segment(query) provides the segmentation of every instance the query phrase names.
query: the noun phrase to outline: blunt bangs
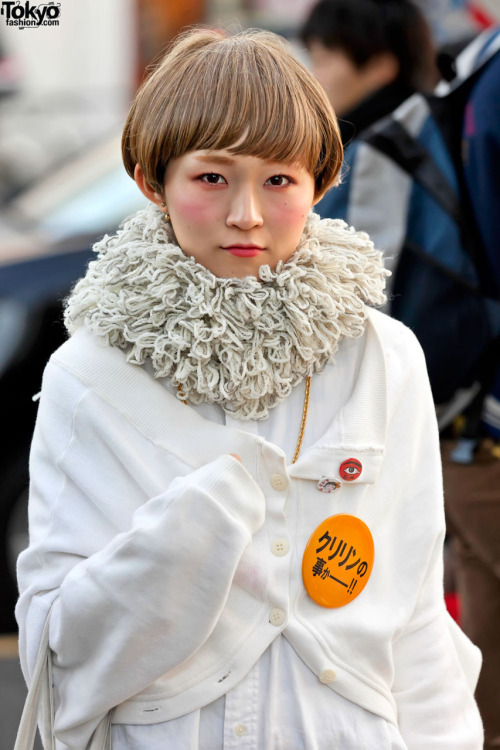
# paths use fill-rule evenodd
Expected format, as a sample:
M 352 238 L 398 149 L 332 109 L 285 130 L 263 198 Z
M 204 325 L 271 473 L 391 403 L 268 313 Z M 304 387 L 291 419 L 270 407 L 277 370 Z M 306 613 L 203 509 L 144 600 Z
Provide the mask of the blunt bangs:
M 155 190 L 162 191 L 165 171 L 168 163 L 190 151 L 227 149 L 237 154 L 254 156 L 271 161 L 300 164 L 315 178 L 316 195 L 323 194 L 336 180 L 341 167 L 343 152 L 337 121 L 326 94 L 307 69 L 294 58 L 280 38 L 269 32 L 251 30 L 228 37 L 217 31 L 197 29 L 186 33 L 177 38 L 159 65 L 141 87 L 129 113 L 122 139 L 123 160 L 128 173 L 132 176 L 136 163 L 140 164 L 146 179 Z

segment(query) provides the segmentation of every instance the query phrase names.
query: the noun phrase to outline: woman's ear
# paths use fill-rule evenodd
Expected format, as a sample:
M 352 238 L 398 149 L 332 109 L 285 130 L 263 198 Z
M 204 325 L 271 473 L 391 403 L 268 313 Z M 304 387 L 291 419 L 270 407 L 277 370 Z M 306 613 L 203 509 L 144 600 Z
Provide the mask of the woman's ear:
M 146 180 L 143 171 L 139 164 L 136 164 L 134 172 L 134 179 L 139 188 L 144 195 L 148 199 L 160 207 L 164 207 L 164 196 L 160 193 L 156 192 Z

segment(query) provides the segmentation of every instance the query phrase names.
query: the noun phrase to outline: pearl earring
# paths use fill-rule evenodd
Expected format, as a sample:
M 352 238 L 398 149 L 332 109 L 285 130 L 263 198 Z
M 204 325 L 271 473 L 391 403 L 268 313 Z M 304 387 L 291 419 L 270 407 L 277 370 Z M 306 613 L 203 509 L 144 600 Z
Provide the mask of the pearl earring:
M 170 222 L 170 216 L 167 210 L 164 213 L 164 219 L 166 222 Z M 165 202 L 161 202 L 161 206 L 162 208 L 166 208 L 166 204 Z

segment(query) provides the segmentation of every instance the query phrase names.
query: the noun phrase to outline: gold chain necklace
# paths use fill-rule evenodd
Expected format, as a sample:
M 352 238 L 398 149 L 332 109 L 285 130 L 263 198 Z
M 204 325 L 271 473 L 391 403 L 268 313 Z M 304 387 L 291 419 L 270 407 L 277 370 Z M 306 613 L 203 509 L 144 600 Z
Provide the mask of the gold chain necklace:
M 292 461 L 292 465 L 296 462 L 299 456 L 303 440 L 307 418 L 309 402 L 311 382 L 311 376 L 306 376 L 306 384 L 304 402 L 301 422 L 298 439 L 294 455 Z M 182 401 L 185 405 L 189 405 L 187 401 L 179 383 L 176 387 Z

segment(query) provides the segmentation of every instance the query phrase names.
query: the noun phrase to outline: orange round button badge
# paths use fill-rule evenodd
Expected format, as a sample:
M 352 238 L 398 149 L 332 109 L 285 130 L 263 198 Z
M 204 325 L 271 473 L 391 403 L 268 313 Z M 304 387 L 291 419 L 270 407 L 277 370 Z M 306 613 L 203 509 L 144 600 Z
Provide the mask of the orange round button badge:
M 371 575 L 374 559 L 374 544 L 372 535 L 367 525 L 359 518 L 346 514 L 337 514 L 326 519 L 316 528 L 309 540 L 303 555 L 302 574 L 304 585 L 309 596 L 318 604 L 324 607 L 333 608 L 344 606 L 357 597 L 363 590 Z

